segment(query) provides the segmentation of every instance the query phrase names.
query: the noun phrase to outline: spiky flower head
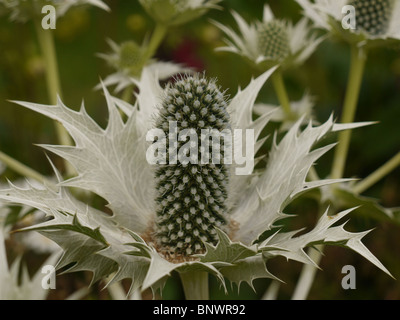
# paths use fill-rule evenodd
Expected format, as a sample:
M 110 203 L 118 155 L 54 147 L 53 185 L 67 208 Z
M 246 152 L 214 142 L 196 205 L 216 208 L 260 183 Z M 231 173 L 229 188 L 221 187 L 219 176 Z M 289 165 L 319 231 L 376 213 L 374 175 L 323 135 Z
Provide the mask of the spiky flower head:
M 311 123 L 301 130 L 301 121 L 295 123 L 279 142 L 275 140 L 269 153 L 268 164 L 254 171 L 254 165 L 248 175 L 238 175 L 231 169 L 238 165 L 233 163 L 228 173 L 224 164 L 213 167 L 210 163 L 199 167 L 187 162 L 185 167 L 176 163 L 151 164 L 146 157 L 148 147 L 147 134 L 157 126 L 164 135 L 166 120 L 174 122 L 181 128 L 192 126 L 197 130 L 204 125 L 253 132 L 254 141 L 244 143 L 258 152 L 265 140 L 259 137 L 273 114 L 265 114 L 255 120 L 252 116 L 254 104 L 260 90 L 274 71 L 269 70 L 251 82 L 245 89 L 241 90 L 228 102 L 213 80 L 207 80 L 203 76 L 185 77 L 163 90 L 156 76 L 145 67 L 138 85 L 137 103 L 135 107 L 112 97 L 104 87 L 109 113 L 109 123 L 104 129 L 88 116 L 83 106 L 79 112 L 68 108 L 60 101 L 54 106 L 17 102 L 23 106 L 46 115 L 62 123 L 75 141 L 75 145 L 69 147 L 45 145 L 44 147 L 71 162 L 77 171 L 77 176 L 65 181 L 54 167 L 59 182 L 55 188 L 48 186 L 20 188 L 10 183 L 8 189 L 0 190 L 0 200 L 34 207 L 54 218 L 27 229 L 39 231 L 60 245 L 65 252 L 58 264 L 58 268 L 66 267 L 68 271 L 89 270 L 94 273 L 93 282 L 113 274 L 109 284 L 127 278 L 132 279 L 131 289 L 161 289 L 173 271 L 186 275 L 198 272 L 206 272 L 216 277 L 225 289 L 225 278 L 236 284 L 246 282 L 251 286 L 255 278 L 275 278 L 266 268 L 266 261 L 278 255 L 304 263 L 312 263 L 312 259 L 305 253 L 305 247 L 321 243 L 338 244 L 351 248 L 388 273 L 386 269 L 360 241 L 364 233 L 349 233 L 339 222 L 351 209 L 332 215 L 324 214 L 312 230 L 297 236 L 298 231 L 286 232 L 275 226 L 276 221 L 289 217 L 283 212 L 289 203 L 306 191 L 333 183 L 346 182 L 346 179 L 334 180 L 306 181 L 309 170 L 318 159 L 334 146 L 330 145 L 314 148 L 331 132 L 355 128 L 364 124 L 335 124 L 331 118 L 322 125 L 314 127 Z M 69 191 L 69 186 L 92 191 L 107 201 L 111 216 L 77 199 Z M 243 147 L 234 151 L 235 157 L 242 154 Z M 120 110 L 126 113 L 127 119 L 123 121 Z M 271 236 L 266 239 L 262 237 L 268 230 Z M 185 258 L 177 260 L 177 254 Z
M 63 16 L 70 8 L 75 6 L 82 5 L 92 5 L 103 9 L 108 11 L 109 7 L 101 0 L 0 0 L 0 5 L 2 4 L 9 13 L 10 11 L 10 18 L 15 21 L 26 22 L 29 20 L 40 18 L 39 19 L 43 18 L 42 8 L 47 5 L 52 5 L 56 9 L 56 13 L 57 17 Z
M 186 152 L 185 146 L 189 142 L 183 141 L 167 141 L 167 163 L 158 167 L 155 174 L 157 194 L 156 198 L 157 208 L 157 216 L 156 237 L 161 250 L 172 256 L 188 256 L 199 253 L 204 252 L 204 242 L 216 244 L 218 239 L 215 227 L 226 229 L 227 220 L 226 215 L 227 208 L 226 204 L 229 178 L 229 170 L 223 162 L 224 156 L 222 147 L 217 149 L 222 163 L 214 164 L 211 159 L 202 163 L 204 159 L 200 159 L 201 149 L 210 138 L 206 135 L 202 135 L 202 130 L 210 128 L 219 132 L 230 129 L 230 118 L 226 109 L 227 101 L 223 94 L 217 87 L 214 81 L 197 75 L 184 77 L 168 88 L 155 126 L 164 131 L 167 137 L 172 126 L 178 135 L 183 130 L 190 130 L 196 137 L 200 137 L 200 141 L 192 141 L 195 150 L 189 155 L 190 161 L 186 163 L 177 162 L 178 152 Z M 208 150 L 213 157 L 218 156 Z M 192 150 L 187 146 L 187 152 Z
M 350 2 L 350 5 L 354 6 L 356 10 L 356 26 L 357 30 L 363 31 L 370 35 L 374 36 L 378 36 L 383 35 L 387 32 L 389 26 L 389 22 L 393 11 L 394 1 L 392 0 L 354 0 Z
M 311 19 L 314 23 L 315 27 L 324 29 L 350 43 L 356 43 L 360 46 L 367 46 L 386 45 L 390 42 L 394 42 L 400 40 L 400 2 L 396 0 L 317 0 L 313 1 L 309 0 L 295 0 L 301 5 L 304 10 L 304 15 Z
M 217 3 L 222 0 L 139 0 L 146 11 L 155 21 L 164 25 L 174 26 L 184 24 L 201 16 L 211 9 L 218 8 Z
M 227 36 L 226 42 L 229 46 L 219 48 L 216 50 L 233 52 L 242 56 L 264 69 L 279 63 L 284 68 L 294 64 L 301 64 L 311 55 L 322 40 L 322 38 L 318 38 L 315 34 L 311 34 L 311 29 L 308 25 L 306 19 L 302 19 L 295 25 L 288 21 L 275 18 L 269 6 L 264 5 L 263 20 L 248 24 L 237 12 L 231 12 L 239 28 L 240 33 L 237 33 L 232 29 L 214 20 L 214 24 L 220 28 Z
M 285 59 L 290 53 L 289 37 L 286 24 L 282 21 L 278 20 L 273 20 L 273 21 L 257 24 L 258 38 L 258 47 L 259 51 L 264 53 L 264 56 L 276 61 L 280 61 Z
M 145 51 L 145 47 L 138 44 L 134 41 L 130 40 L 124 42 L 119 45 L 112 41 L 113 40 L 108 40 L 109 45 L 113 50 L 113 52 L 109 54 L 99 54 L 99 56 L 108 62 L 115 70 L 119 70 L 124 73 L 132 77 L 138 77 L 140 74 L 142 69 L 145 62 L 143 59 Z

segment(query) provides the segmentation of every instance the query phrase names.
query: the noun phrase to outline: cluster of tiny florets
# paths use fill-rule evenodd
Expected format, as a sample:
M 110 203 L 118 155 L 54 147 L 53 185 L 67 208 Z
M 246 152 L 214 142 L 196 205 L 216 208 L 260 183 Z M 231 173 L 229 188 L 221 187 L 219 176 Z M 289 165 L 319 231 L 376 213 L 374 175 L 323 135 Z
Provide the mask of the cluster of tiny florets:
M 387 30 L 391 15 L 392 11 L 393 4 L 393 0 L 353 0 L 350 4 L 354 6 L 356 10 L 356 16 L 357 30 L 362 30 L 373 36 L 378 36 L 384 34 Z
M 289 38 L 286 25 L 283 21 L 277 20 L 273 20 L 273 21 L 262 23 L 257 26 L 258 34 L 258 49 L 261 54 L 271 60 L 279 61 L 287 57 L 290 53 Z
M 167 164 L 158 165 L 155 176 L 156 180 L 157 195 L 156 199 L 157 207 L 157 215 L 155 235 L 157 246 L 166 255 L 174 257 L 187 257 L 204 251 L 204 242 L 216 244 L 217 238 L 215 227 L 222 228 L 227 225 L 226 216 L 227 187 L 229 178 L 227 165 L 222 162 L 217 165 L 210 160 L 208 164 L 201 163 L 201 154 L 203 150 L 199 150 L 198 158 L 188 163 L 181 163 L 174 158 L 175 152 L 184 148 L 187 142 L 183 141 L 172 143 L 167 140 Z M 227 105 L 226 98 L 213 81 L 197 75 L 198 76 L 185 76 L 166 89 L 166 94 L 156 122 L 156 128 L 163 130 L 168 138 L 171 121 L 177 124 L 176 133 L 184 129 L 193 130 L 200 139 L 202 129 L 212 129 L 220 131 L 230 128 L 229 115 L 226 109 Z M 199 140 L 198 149 L 200 149 L 201 142 Z M 221 160 L 223 155 L 221 150 Z
M 143 61 L 143 49 L 136 43 L 132 41 L 128 41 L 123 43 L 122 43 L 119 49 L 119 53 L 117 58 L 115 62 L 114 61 L 115 66 L 118 70 L 122 70 L 127 71 L 130 75 L 135 76 L 139 75 L 142 67 Z

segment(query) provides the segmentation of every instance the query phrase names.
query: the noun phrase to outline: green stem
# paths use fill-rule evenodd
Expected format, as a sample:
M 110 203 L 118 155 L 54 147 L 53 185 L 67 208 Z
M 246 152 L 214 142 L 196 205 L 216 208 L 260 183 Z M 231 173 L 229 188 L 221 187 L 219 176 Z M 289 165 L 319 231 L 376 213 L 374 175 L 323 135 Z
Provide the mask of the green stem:
M 41 51 L 46 64 L 46 77 L 48 93 L 49 99 L 51 104 L 57 104 L 57 95 L 62 96 L 61 88 L 58 73 L 58 66 L 53 35 L 52 30 L 44 30 L 38 20 L 35 20 L 35 26 Z
M 7 167 L 13 170 L 21 175 L 25 177 L 34 179 L 38 181 L 38 182 L 45 183 L 50 186 L 54 184 L 48 180 L 42 175 L 34 170 L 18 161 L 4 153 L 0 151 L 0 161 L 7 165 Z
M 155 54 L 157 50 L 165 36 L 167 31 L 167 26 L 163 25 L 164 24 L 157 23 L 154 30 L 150 40 L 146 51 L 143 57 L 143 64 L 141 65 L 145 65 Z
M 366 53 L 355 45 L 351 48 L 351 68 L 345 100 L 343 113 L 341 121 L 343 123 L 350 123 L 354 121 L 364 72 L 366 60 Z M 332 179 L 339 179 L 343 177 L 347 157 L 351 138 L 351 130 L 344 130 L 339 135 L 338 145 L 335 151 L 331 176 Z
M 361 194 L 362 193 L 391 172 L 395 169 L 400 166 L 400 151 L 399 153 L 381 167 L 364 179 L 358 183 L 353 187 L 353 192 L 357 194 Z
M 278 98 L 280 104 L 283 110 L 287 117 L 287 118 L 291 119 L 295 117 L 294 116 L 293 113 L 291 109 L 290 101 L 284 82 L 282 74 L 282 73 L 279 69 L 275 71 L 271 77 L 274 88 Z
M 3 216 L 0 220 L 0 271 L 2 275 L 7 276 L 9 273 L 9 269 L 7 261 L 7 255 L 5 245 L 5 237 L 6 239 L 4 232 L 5 232 L 4 227 L 4 218 Z
M 279 290 L 281 283 L 277 280 L 272 280 L 272 281 L 268 288 L 261 298 L 261 300 L 277 300 Z
M 127 300 L 127 294 L 124 289 L 121 282 L 115 282 L 110 285 L 107 286 L 107 289 L 113 301 L 114 300 Z M 107 278 L 107 282 L 116 274 L 114 273 Z
M 122 94 L 121 99 L 126 102 L 130 103 L 130 101 L 133 95 L 134 85 L 132 84 L 128 86 L 124 89 L 124 90 Z
M 48 95 L 50 104 L 57 105 L 58 101 L 58 96 L 62 98 L 62 95 L 59 77 L 59 72 L 54 41 L 53 34 L 52 30 L 45 30 L 43 29 L 39 20 L 35 20 L 35 27 L 38 39 L 42 54 L 46 64 L 46 79 Z M 61 145 L 72 145 L 71 139 L 68 133 L 65 129 L 60 123 L 56 122 L 55 125 L 58 140 Z M 71 165 L 67 161 L 65 164 L 66 173 L 69 175 L 73 175 L 75 171 Z
M 180 273 L 180 275 L 184 291 L 186 299 L 189 300 L 209 300 L 208 274 L 207 272 L 199 271 L 190 271 L 186 272 Z
M 316 273 L 319 270 L 314 266 L 316 265 L 308 264 L 303 267 L 298 281 L 294 292 L 291 300 L 305 300 L 308 295 L 314 280 Z M 309 256 L 315 263 L 317 265 L 319 264 L 322 257 L 321 253 L 324 249 L 324 245 L 317 245 L 317 250 L 310 248 L 307 253 Z

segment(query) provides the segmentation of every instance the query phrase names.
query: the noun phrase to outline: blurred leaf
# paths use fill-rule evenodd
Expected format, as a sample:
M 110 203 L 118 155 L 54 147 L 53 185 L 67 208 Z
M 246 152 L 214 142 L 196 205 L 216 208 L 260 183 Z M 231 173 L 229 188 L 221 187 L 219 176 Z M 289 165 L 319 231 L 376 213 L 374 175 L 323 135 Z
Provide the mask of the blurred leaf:
M 400 208 L 393 208 L 391 209 L 385 208 L 379 204 L 379 200 L 377 199 L 367 197 L 354 194 L 351 190 L 341 188 L 337 188 L 334 192 L 341 206 L 349 207 L 353 207 L 360 206 L 356 212 L 360 215 L 371 218 L 381 221 L 395 223 L 400 225 Z

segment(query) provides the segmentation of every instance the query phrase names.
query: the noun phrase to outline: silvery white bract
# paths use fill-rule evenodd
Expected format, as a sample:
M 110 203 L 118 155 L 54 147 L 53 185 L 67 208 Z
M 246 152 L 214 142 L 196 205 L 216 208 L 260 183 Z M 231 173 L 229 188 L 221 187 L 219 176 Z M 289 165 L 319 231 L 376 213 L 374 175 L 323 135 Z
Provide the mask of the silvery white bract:
M 360 45 L 365 45 L 379 42 L 383 40 L 400 40 L 400 1 L 396 0 L 317 0 L 295 0 L 301 5 L 304 10 L 304 15 L 311 19 L 317 28 L 325 29 L 338 35 L 350 42 L 354 42 Z M 346 6 L 352 6 L 355 10 L 353 17 L 349 16 L 351 13 Z M 351 18 L 353 18 L 354 26 L 350 26 Z M 346 28 L 343 28 L 342 22 L 345 22 Z
M 120 45 L 109 39 L 108 42 L 113 52 L 106 54 L 101 53 L 97 55 L 106 61 L 116 71 L 105 78 L 102 82 L 106 87 L 115 86 L 115 92 L 120 92 L 126 88 L 136 84 L 139 80 L 142 69 L 146 64 L 147 68 L 158 74 L 158 78 L 161 80 L 165 80 L 179 73 L 190 72 L 190 68 L 185 68 L 179 64 L 168 62 L 150 60 L 145 62 L 144 58 L 146 51 L 146 46 L 141 46 L 133 41 L 128 41 L 121 44 Z M 102 89 L 102 83 L 96 86 L 96 89 Z
M 222 0 L 139 0 L 139 1 L 149 15 L 157 22 L 166 26 L 174 26 L 183 24 L 195 19 L 205 14 L 208 10 L 218 8 L 217 4 Z
M 279 62 L 284 69 L 287 65 L 294 64 L 301 64 L 312 54 L 323 39 L 322 37 L 318 38 L 315 34 L 311 34 L 311 29 L 308 25 L 307 19 L 302 19 L 294 25 L 289 21 L 277 19 L 274 16 L 269 6 L 264 6 L 263 20 L 249 24 L 237 13 L 233 11 L 232 14 L 239 28 L 239 34 L 232 29 L 218 22 L 213 22 L 229 37 L 225 41 L 229 46 L 218 48 L 218 50 L 232 52 L 243 56 L 256 64 L 267 63 L 271 66 Z
M 60 251 L 60 247 L 54 242 L 48 238 L 43 236 L 36 232 L 23 232 L 15 234 L 17 241 L 21 243 L 27 250 L 30 250 L 39 254 L 51 254 Z M 22 228 L 27 226 L 31 226 L 46 220 L 43 212 L 36 210 L 35 211 L 26 215 L 22 220 L 18 221 L 16 228 Z
M 28 271 L 24 265 L 21 271 L 21 257 L 17 257 L 9 269 L 5 245 L 5 241 L 7 233 L 4 223 L 5 218 L 9 212 L 9 208 L 3 207 L 0 205 L 0 300 L 42 300 L 46 298 L 48 294 L 48 290 L 42 287 L 42 283 L 43 275 L 40 270 L 30 279 Z M 60 252 L 52 254 L 42 265 L 55 265 L 60 256 Z
M 43 263 L 32 277 L 30 277 L 27 267 L 21 263 L 21 256 L 17 257 L 9 267 L 8 264 L 5 243 L 7 232 L 3 225 L 3 219 L 8 213 L 8 209 L 0 207 L 0 284 L 0 300 L 43 300 L 47 299 L 49 292 L 45 285 L 49 285 L 49 278 L 52 277 L 51 272 L 59 259 L 61 254 L 60 250 L 51 254 Z M 73 293 L 65 299 L 73 300 L 82 298 L 89 292 L 85 287 Z
M 101 0 L 0 0 L 0 5 L 2 4 L 5 9 L 10 12 L 10 19 L 25 22 L 33 18 L 39 17 L 43 17 L 42 8 L 46 5 L 51 5 L 55 7 L 56 11 L 57 17 L 63 16 L 71 7 L 81 5 L 92 5 L 103 9 L 109 11 L 109 7 Z
M 104 10 L 109 11 L 110 10 L 108 6 L 101 0 L 52 0 L 58 8 L 60 12 L 59 13 L 60 16 L 65 14 L 71 7 L 81 5 L 92 5 L 100 8 Z
M 257 103 L 254 107 L 254 113 L 261 116 L 266 113 L 274 112 L 272 117 L 270 121 L 283 123 L 282 124 L 279 130 L 284 131 L 289 130 L 295 123 L 297 120 L 302 119 L 301 124 L 306 124 L 310 121 L 316 122 L 313 111 L 314 103 L 315 103 L 314 98 L 309 93 L 305 93 L 301 100 L 291 102 L 291 110 L 292 112 L 291 117 L 287 117 L 287 116 L 280 106 L 262 103 Z
M 108 285 L 126 278 L 132 279 L 131 290 L 151 288 L 160 290 L 173 271 L 182 272 L 205 271 L 215 276 L 225 288 L 225 278 L 239 285 L 244 281 L 251 286 L 255 278 L 275 278 L 266 268 L 266 261 L 276 256 L 281 256 L 305 263 L 314 264 L 304 251 L 305 247 L 319 243 L 339 244 L 355 250 L 385 272 L 389 273 L 362 243 L 361 238 L 367 233 L 350 233 L 337 223 L 352 210 L 347 210 L 330 217 L 326 212 L 311 231 L 296 237 L 298 231 L 283 232 L 275 227 L 276 222 L 289 216 L 284 213 L 286 206 L 294 199 L 309 190 L 345 180 L 306 181 L 308 172 L 315 162 L 335 145 L 329 145 L 314 149 L 315 145 L 332 132 L 355 128 L 364 124 L 335 124 L 331 118 L 321 126 L 300 128 L 301 121 L 297 122 L 279 142 L 275 139 L 265 168 L 248 176 L 231 175 L 228 194 L 230 211 L 226 213 L 229 229 L 216 229 L 218 240 L 216 244 L 204 243 L 205 253 L 187 257 L 179 262 L 170 260 L 156 249 L 153 229 L 156 216 L 154 167 L 147 162 L 145 156 L 148 145 L 145 139 L 146 134 L 153 126 L 163 92 L 156 77 L 145 67 L 138 86 L 137 104 L 133 106 L 111 96 L 104 87 L 104 91 L 109 113 L 109 122 L 105 129 L 101 128 L 86 112 L 83 106 L 79 112 L 69 109 L 60 101 L 54 106 L 22 102 L 17 103 L 47 116 L 62 123 L 75 141 L 75 146 L 42 145 L 45 149 L 51 151 L 69 161 L 77 170 L 78 176 L 64 181 L 54 167 L 59 182 L 56 190 L 46 186 L 21 188 L 10 184 L 8 189 L 0 191 L 0 199 L 12 203 L 32 206 L 46 213 L 52 219 L 27 229 L 37 230 L 63 247 L 64 253 L 58 264 L 59 268 L 69 265 L 69 271 L 88 270 L 93 271 L 93 282 L 114 273 Z M 253 121 L 252 116 L 255 101 L 260 90 L 275 69 L 264 73 L 235 95 L 227 106 L 233 128 L 254 129 L 255 139 L 255 150 L 259 150 L 265 140 L 258 137 L 272 116 L 270 112 Z M 80 201 L 70 193 L 68 187 L 74 187 L 92 191 L 105 199 L 112 213 L 112 217 Z M 267 230 L 273 230 L 273 235 L 266 239 L 259 238 Z M 119 108 L 128 116 L 127 122 L 123 122 Z

